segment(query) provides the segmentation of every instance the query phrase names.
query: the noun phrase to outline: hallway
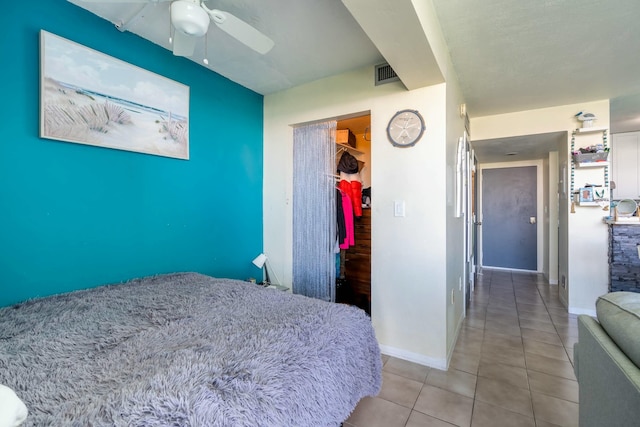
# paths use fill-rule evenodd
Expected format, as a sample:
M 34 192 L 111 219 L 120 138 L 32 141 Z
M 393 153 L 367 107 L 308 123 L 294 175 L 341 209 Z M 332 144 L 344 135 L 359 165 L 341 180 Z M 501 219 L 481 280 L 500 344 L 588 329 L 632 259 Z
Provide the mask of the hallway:
M 577 340 L 577 316 L 568 314 L 558 298 L 558 287 L 548 285 L 541 275 L 497 270 L 485 270 L 478 278 L 448 371 L 442 371 L 383 355 L 383 387 L 378 397 L 362 399 L 344 427 L 449 427 L 453 426 L 494 427 L 545 427 L 578 425 L 578 387 L 573 370 L 573 345 Z

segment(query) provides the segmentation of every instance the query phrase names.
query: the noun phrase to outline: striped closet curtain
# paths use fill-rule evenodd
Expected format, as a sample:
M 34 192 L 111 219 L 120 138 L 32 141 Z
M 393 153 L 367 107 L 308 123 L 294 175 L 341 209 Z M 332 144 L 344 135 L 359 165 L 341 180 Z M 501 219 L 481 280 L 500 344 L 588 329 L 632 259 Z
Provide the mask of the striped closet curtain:
M 299 294 L 328 301 L 335 301 L 336 255 L 334 251 L 336 240 L 336 191 L 334 175 L 336 167 L 335 159 L 336 153 L 335 142 L 336 120 L 294 128 L 293 164 L 293 292 Z

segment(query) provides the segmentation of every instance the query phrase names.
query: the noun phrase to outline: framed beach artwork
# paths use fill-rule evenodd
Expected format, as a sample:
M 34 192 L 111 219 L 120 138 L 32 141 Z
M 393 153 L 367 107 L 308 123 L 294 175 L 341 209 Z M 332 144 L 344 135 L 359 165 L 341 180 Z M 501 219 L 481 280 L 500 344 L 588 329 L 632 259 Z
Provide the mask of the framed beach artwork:
M 40 116 L 40 136 L 44 138 L 181 159 L 189 159 L 189 87 L 45 31 L 41 31 Z

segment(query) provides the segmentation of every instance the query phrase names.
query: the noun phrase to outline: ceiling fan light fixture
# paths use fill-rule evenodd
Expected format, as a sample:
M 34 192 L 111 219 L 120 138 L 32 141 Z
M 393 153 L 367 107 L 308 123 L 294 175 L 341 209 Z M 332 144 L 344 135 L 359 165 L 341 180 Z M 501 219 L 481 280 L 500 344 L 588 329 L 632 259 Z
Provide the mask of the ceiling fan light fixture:
M 174 28 L 188 35 L 196 37 L 200 37 L 206 34 L 210 21 L 210 17 L 198 4 L 187 0 L 176 0 L 171 5 L 171 20 Z

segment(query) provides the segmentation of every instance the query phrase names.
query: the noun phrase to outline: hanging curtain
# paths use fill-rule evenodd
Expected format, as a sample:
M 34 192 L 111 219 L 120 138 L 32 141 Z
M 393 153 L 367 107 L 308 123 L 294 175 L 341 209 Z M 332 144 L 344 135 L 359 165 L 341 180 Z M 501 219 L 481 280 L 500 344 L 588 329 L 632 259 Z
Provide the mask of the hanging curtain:
M 336 267 L 335 263 L 336 225 L 335 152 L 335 141 L 336 121 L 320 123 L 294 128 L 293 162 L 293 292 L 299 294 L 328 301 L 335 301 L 335 285 Z

